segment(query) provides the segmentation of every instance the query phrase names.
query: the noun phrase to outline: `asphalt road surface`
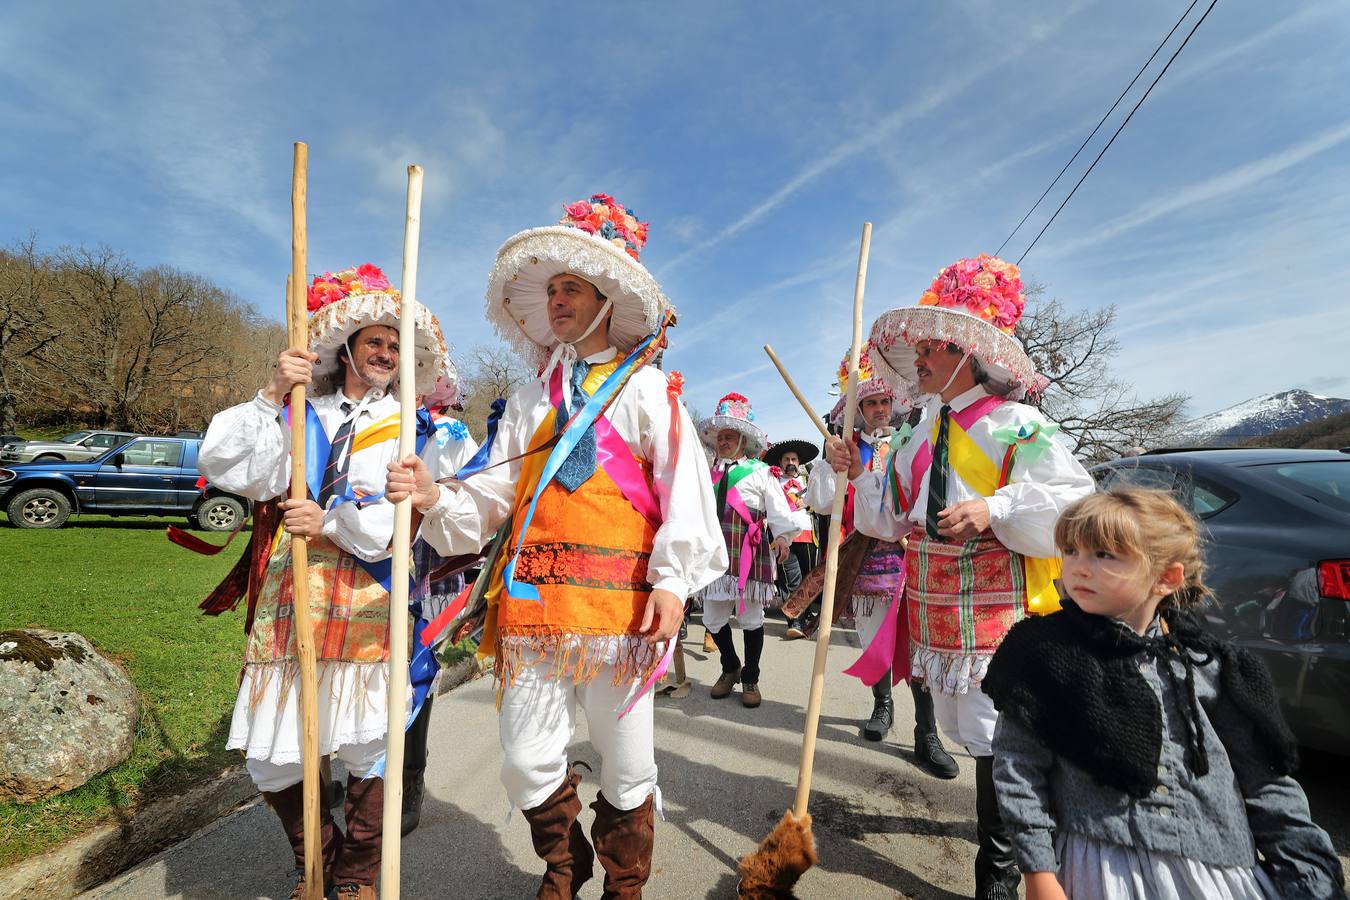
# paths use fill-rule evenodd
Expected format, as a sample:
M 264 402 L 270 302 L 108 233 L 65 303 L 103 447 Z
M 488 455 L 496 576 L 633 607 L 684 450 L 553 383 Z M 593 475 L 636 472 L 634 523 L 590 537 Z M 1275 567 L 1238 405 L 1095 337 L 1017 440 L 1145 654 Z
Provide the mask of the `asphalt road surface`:
M 658 821 L 653 873 L 645 895 L 655 900 L 735 897 L 735 861 L 755 848 L 793 801 L 813 647 L 808 641 L 782 641 L 783 622 L 770 619 L 762 668 L 763 706 L 743 709 L 738 695 L 714 701 L 707 694 L 721 667 L 701 650 L 702 628 L 695 625 L 685 646 L 693 693 L 681 700 L 657 698 L 657 755 L 666 821 Z M 912 704 L 903 683 L 896 689 L 897 725 L 882 744 L 862 740 L 861 723 L 871 710 L 870 690 L 842 672 L 857 656 L 849 632 L 836 631 L 830 655 L 810 806 L 820 861 L 798 884 L 800 898 L 954 900 L 972 895 L 975 845 L 973 764 L 963 752 L 948 746 L 963 767 L 958 779 L 945 782 L 925 774 L 912 762 Z M 433 711 L 426 801 L 419 829 L 403 840 L 403 898 L 533 898 L 542 865 L 532 851 L 526 823 L 518 814 L 504 822 L 508 805 L 498 779 L 500 755 L 492 681 L 482 678 L 438 699 Z M 155 898 L 288 898 L 294 879 L 288 846 L 270 810 L 255 803 L 84 896 L 108 900 Z M 1350 852 L 1350 795 L 1342 759 L 1311 757 L 1303 775 L 1317 821 L 1331 831 L 1344 865 Z M 582 715 L 569 756 L 599 767 Z M 581 898 L 599 898 L 602 873 L 597 864 L 596 877 L 582 889 Z M 597 782 L 592 777 L 581 784 L 583 804 L 593 800 Z M 584 807 L 581 819 L 589 831 L 591 811 Z

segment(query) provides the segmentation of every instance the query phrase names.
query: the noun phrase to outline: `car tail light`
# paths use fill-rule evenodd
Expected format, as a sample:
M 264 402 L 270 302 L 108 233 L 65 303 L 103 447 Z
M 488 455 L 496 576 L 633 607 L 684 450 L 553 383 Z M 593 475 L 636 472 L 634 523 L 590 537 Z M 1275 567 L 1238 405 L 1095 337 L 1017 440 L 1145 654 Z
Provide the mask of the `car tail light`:
M 1350 560 L 1327 560 L 1318 563 L 1318 569 L 1320 593 L 1325 597 L 1336 599 L 1350 600 Z

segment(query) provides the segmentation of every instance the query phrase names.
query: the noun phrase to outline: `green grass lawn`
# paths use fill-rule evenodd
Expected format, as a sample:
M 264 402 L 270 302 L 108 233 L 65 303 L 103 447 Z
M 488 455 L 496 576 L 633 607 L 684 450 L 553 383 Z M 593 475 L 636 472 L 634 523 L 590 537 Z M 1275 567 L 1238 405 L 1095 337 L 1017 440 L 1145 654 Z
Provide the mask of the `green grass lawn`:
M 242 608 L 218 617 L 203 616 L 196 606 L 232 566 L 247 543 L 241 534 L 226 552 L 209 558 L 170 544 L 164 534 L 165 524 L 183 524 L 181 519 L 74 517 L 66 527 L 53 530 L 22 530 L 0 524 L 0 555 L 6 572 L 0 584 L 0 629 L 33 626 L 79 633 L 125 666 L 142 699 L 142 716 L 130 759 L 73 791 L 36 804 L 0 803 L 0 867 L 30 856 L 96 824 L 125 815 L 139 800 L 172 791 L 240 761 L 237 753 L 223 750 L 244 642 Z M 207 535 L 211 543 L 220 543 L 224 535 Z

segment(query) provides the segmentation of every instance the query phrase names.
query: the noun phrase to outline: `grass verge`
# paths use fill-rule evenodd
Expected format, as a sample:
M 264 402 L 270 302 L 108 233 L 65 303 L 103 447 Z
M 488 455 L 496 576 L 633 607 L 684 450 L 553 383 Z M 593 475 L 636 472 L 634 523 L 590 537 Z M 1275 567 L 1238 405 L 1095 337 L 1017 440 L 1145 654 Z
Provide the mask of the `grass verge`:
M 224 552 L 213 557 L 197 555 L 167 542 L 164 525 L 182 520 L 76 516 L 61 530 L 22 530 L 0 525 L 0 558 L 4 558 L 6 574 L 0 585 L 0 628 L 35 627 L 78 632 L 125 667 L 142 698 L 142 714 L 130 759 L 72 791 L 32 805 L 0 802 L 0 867 L 25 859 L 95 825 L 128 816 L 138 801 L 169 793 L 239 761 L 237 754 L 223 750 L 244 641 L 241 610 L 218 617 L 202 616 L 196 605 L 234 564 L 247 542 L 243 534 Z

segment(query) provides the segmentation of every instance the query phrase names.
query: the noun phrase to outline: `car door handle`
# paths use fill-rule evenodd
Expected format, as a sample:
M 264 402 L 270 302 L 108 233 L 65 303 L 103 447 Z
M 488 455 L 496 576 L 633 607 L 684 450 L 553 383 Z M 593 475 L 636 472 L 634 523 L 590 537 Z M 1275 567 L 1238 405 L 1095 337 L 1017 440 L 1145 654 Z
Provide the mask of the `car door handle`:
M 170 476 L 160 476 L 160 480 L 165 482 L 172 483 L 174 479 Z

